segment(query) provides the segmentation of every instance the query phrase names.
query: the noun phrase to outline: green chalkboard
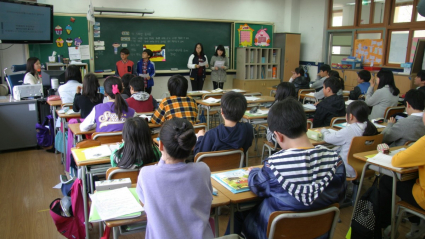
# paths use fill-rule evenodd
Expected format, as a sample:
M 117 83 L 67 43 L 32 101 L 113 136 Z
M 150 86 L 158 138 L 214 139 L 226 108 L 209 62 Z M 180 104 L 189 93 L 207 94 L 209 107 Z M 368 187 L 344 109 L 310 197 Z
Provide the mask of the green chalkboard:
M 199 42 L 203 44 L 204 48 L 204 52 L 210 60 L 215 50 L 215 46 L 221 44 L 227 46 L 231 46 L 231 22 L 226 22 L 185 21 L 173 20 L 157 20 L 118 18 L 106 18 L 97 17 L 94 33 L 95 46 L 97 41 L 104 42 L 105 50 L 95 50 L 94 58 L 95 66 L 95 70 L 115 69 L 115 63 L 120 59 L 120 50 L 124 47 L 130 50 L 130 54 L 129 59 L 136 64 L 141 58 L 143 47 L 152 48 L 154 54 L 158 54 L 157 61 L 154 61 L 156 70 L 170 70 L 171 68 L 186 69 L 189 56 L 192 54 L 195 44 Z M 165 61 L 162 61 L 160 45 L 165 45 Z M 120 44 L 115 54 L 113 43 Z
M 41 63 L 43 64 L 49 60 L 47 56 L 51 56 L 53 51 L 56 51 L 58 55 L 60 55 L 65 58 L 69 58 L 67 42 L 65 41 L 69 38 L 73 40 L 71 47 L 75 47 L 74 43 L 74 39 L 79 37 L 82 41 L 82 45 L 89 45 L 88 30 L 88 26 L 86 17 L 68 16 L 54 16 L 54 27 L 59 26 L 62 28 L 62 32 L 60 36 L 54 32 L 54 44 L 29 44 L 29 51 L 30 57 L 38 57 Z M 59 47 L 55 41 L 60 37 L 64 41 L 62 47 Z M 66 28 L 68 25 L 73 28 L 68 35 Z M 86 59 L 83 63 L 90 63 Z M 71 18 L 73 18 L 73 23 Z

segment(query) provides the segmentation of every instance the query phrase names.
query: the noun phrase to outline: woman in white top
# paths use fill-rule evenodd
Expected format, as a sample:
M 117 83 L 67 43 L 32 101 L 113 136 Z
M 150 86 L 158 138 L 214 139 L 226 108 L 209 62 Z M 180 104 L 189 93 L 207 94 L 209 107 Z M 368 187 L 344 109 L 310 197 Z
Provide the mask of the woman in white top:
M 63 104 L 68 103 L 73 103 L 74 99 L 77 89 L 78 85 L 82 87 L 82 78 L 81 74 L 80 69 L 78 66 L 74 65 L 69 65 L 66 70 L 65 75 L 65 84 L 60 86 L 59 85 L 58 91 L 61 98 Z
M 208 59 L 206 55 L 204 55 L 203 46 L 200 42 L 195 45 L 194 52 L 190 55 L 187 66 L 190 70 L 190 77 L 192 89 L 192 91 L 199 91 L 203 89 L 203 86 L 206 75 L 206 70 L 209 66 L 208 61 Z
M 23 84 L 41 84 L 41 78 L 39 77 L 39 73 L 41 69 L 41 64 L 38 58 L 36 57 L 31 57 L 27 59 L 26 69 L 26 73 L 24 77 L 24 81 Z
M 396 88 L 393 74 L 390 70 L 382 69 L 377 74 L 377 79 L 370 81 L 370 86 L 365 96 L 365 101 L 368 106 L 373 106 L 372 111 L 369 117 L 369 119 L 383 118 L 387 107 L 397 106 L 400 92 L 397 86 Z M 374 88 L 375 84 L 379 84 L 375 93 Z

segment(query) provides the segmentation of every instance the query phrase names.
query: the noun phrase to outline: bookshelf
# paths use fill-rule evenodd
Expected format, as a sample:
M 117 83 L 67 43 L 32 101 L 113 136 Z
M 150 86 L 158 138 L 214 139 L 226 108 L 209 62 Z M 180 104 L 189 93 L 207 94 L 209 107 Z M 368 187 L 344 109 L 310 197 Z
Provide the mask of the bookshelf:
M 86 63 L 77 63 L 73 64 L 55 63 L 45 63 L 46 65 L 46 70 L 67 70 L 65 69 L 69 66 L 67 65 L 75 65 L 80 67 L 81 75 L 82 73 L 82 78 L 84 77 L 87 72 L 88 74 L 88 64 Z

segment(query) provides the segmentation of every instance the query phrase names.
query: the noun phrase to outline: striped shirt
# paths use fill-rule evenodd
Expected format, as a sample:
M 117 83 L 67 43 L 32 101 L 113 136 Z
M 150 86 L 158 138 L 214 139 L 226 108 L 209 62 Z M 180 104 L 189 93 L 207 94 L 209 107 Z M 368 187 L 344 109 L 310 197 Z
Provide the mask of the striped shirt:
M 335 174 L 336 169 L 339 164 L 343 163 L 337 152 L 328 149 L 322 146 L 316 146 L 315 148 L 305 149 L 294 149 L 282 150 L 274 154 L 268 158 L 268 164 L 282 187 L 286 191 L 297 200 L 307 206 L 310 206 L 319 196 L 329 184 Z
M 196 124 L 197 118 L 197 111 L 198 111 L 196 102 L 193 98 L 189 97 L 184 97 L 172 96 L 163 99 L 158 108 L 154 113 L 151 119 L 151 122 L 157 124 L 161 124 L 167 120 L 169 120 L 174 117 L 179 118 L 184 118 L 191 122 L 192 124 Z

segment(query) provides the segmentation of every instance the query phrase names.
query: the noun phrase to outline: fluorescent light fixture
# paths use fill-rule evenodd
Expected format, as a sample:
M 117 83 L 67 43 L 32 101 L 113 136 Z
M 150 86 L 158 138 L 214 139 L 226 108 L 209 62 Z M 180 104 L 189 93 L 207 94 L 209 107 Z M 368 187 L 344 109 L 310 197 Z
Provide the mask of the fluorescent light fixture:
M 98 7 L 94 7 L 94 12 L 100 12 L 101 15 L 103 12 L 116 13 L 129 13 L 142 14 L 143 17 L 144 15 L 145 14 L 153 14 L 154 12 L 154 10 L 146 9 L 132 9 L 114 8 L 108 8 Z

